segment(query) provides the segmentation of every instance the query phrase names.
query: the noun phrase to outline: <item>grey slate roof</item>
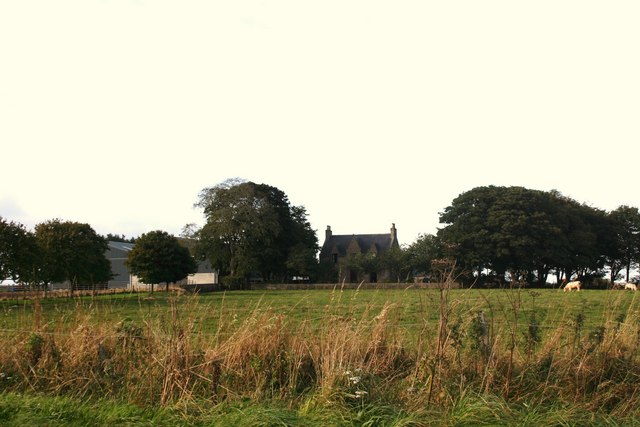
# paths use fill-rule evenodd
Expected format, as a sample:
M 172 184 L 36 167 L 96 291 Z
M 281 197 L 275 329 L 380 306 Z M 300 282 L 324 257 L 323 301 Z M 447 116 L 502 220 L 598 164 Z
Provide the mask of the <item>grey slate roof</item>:
M 108 246 L 110 250 L 114 250 L 119 251 L 126 253 L 132 250 L 134 244 L 132 243 L 110 241 L 109 241 L 108 242 Z
M 321 258 L 325 258 L 330 257 L 333 251 L 334 245 L 339 256 L 346 256 L 348 247 L 354 238 L 359 246 L 362 253 L 366 253 L 370 252 L 372 247 L 375 247 L 375 252 L 382 252 L 390 248 L 392 242 L 390 234 L 356 234 L 352 235 L 334 235 L 329 239 L 325 241 L 321 250 L 320 255 Z

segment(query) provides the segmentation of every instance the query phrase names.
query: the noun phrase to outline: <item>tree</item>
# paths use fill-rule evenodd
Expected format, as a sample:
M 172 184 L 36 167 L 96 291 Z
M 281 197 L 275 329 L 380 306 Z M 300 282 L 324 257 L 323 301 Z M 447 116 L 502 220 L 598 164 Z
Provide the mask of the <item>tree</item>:
M 106 283 L 111 277 L 111 266 L 109 261 L 106 257 L 107 241 L 95 232 L 89 224 L 54 219 L 37 225 L 35 229 L 35 236 L 42 253 L 40 276 L 45 285 L 52 282 L 62 282 L 69 281 L 71 292 L 80 283 L 94 285 L 100 283 Z
M 201 191 L 196 207 L 202 208 L 207 222 L 198 233 L 199 243 L 199 253 L 203 254 L 210 260 L 211 264 L 232 280 L 246 283 L 252 273 L 258 272 L 267 280 L 286 280 L 287 276 L 301 274 L 312 269 L 310 251 L 318 251 L 317 238 L 308 221 L 306 210 L 300 206 L 291 206 L 285 193 L 275 187 L 232 179 Z
M 611 231 L 604 211 L 596 209 L 563 196 L 556 192 L 551 192 L 557 207 L 554 223 L 559 231 L 559 243 L 551 255 L 551 259 L 556 271 L 558 284 L 564 279 L 571 279 L 572 275 L 581 276 L 601 276 L 605 261 L 605 256 L 611 249 L 611 243 L 609 237 Z
M 342 273 L 340 280 L 344 280 L 348 279 L 350 281 L 363 280 L 363 274 L 369 275 L 369 282 L 377 282 L 377 272 L 382 269 L 381 264 L 381 260 L 376 253 L 369 252 L 365 253 L 353 253 L 339 260 Z
M 151 285 L 151 293 L 153 293 L 153 287 L 155 283 L 166 283 L 167 291 L 170 283 L 175 283 L 185 278 L 189 275 L 197 271 L 197 263 L 186 247 L 181 245 L 177 238 L 163 231 L 158 230 L 143 234 L 138 238 L 125 263 L 131 272 L 139 277 L 142 282 Z
M 235 181 L 227 181 L 212 188 L 204 189 L 200 194 L 200 199 L 196 206 L 203 208 L 205 216 L 207 221 L 200 233 L 200 239 L 202 250 L 209 258 L 212 265 L 233 278 L 248 277 L 250 273 L 261 269 L 258 261 L 261 247 L 269 247 L 275 237 L 280 231 L 277 215 L 273 206 L 269 204 L 265 196 L 259 193 L 256 185 L 252 183 L 239 183 Z
M 387 271 L 389 275 L 389 280 L 399 282 L 407 280 L 412 271 L 409 261 L 409 254 L 405 248 L 396 247 L 392 247 L 381 253 L 378 258 L 378 268 Z
M 407 247 L 405 251 L 406 253 L 407 263 L 413 274 L 420 273 L 424 274 L 428 276 L 431 275 L 432 261 L 436 259 L 440 259 L 444 257 L 444 252 L 441 246 L 440 240 L 437 236 L 430 234 L 423 234 L 418 236 L 417 240 Z
M 530 282 L 536 279 L 541 284 L 545 284 L 548 273 L 553 269 L 568 276 L 575 272 L 581 274 L 598 271 L 603 266 L 602 257 L 609 246 L 604 231 L 606 227 L 602 212 L 578 203 L 555 192 L 550 193 L 518 187 L 500 187 L 490 186 L 475 188 L 458 196 L 440 217 L 440 222 L 448 224 L 438 232 L 438 237 L 455 249 L 456 262 L 458 266 L 480 274 L 486 269 L 492 270 L 498 281 L 503 281 L 507 272 L 516 277 L 523 277 Z
M 438 238 L 456 247 L 455 255 L 458 260 L 458 266 L 469 271 L 477 271 L 478 274 L 491 264 L 494 252 L 490 236 L 492 232 L 487 223 L 487 213 L 495 203 L 498 197 L 498 191 L 493 187 L 478 187 L 458 196 L 440 215 L 440 222 L 447 225 L 438 231 Z
M 626 273 L 626 281 L 628 282 L 630 278 L 630 270 L 640 255 L 640 213 L 638 208 L 623 205 L 608 214 L 613 230 L 613 234 L 615 241 L 615 249 L 607 259 L 611 272 L 611 282 L 613 283 L 618 273 L 624 269 Z
M 36 280 L 36 276 L 39 259 L 39 249 L 34 235 L 25 228 L 22 224 L 11 221 L 7 222 L 4 218 L 0 217 L 0 281 L 9 278 L 18 281 L 32 283 Z
M 289 215 L 284 215 L 282 219 L 285 224 L 282 235 L 278 242 L 283 249 L 283 256 L 286 256 L 286 262 L 287 276 L 304 275 L 312 275 L 316 274 L 318 268 L 317 253 L 319 249 L 317 236 L 307 219 L 307 214 L 306 209 L 302 206 L 290 206 L 289 211 Z
M 291 248 L 289 255 L 286 262 L 286 267 L 290 276 L 313 276 L 317 274 L 317 268 L 318 264 L 316 255 L 318 251 L 303 244 L 297 244 Z

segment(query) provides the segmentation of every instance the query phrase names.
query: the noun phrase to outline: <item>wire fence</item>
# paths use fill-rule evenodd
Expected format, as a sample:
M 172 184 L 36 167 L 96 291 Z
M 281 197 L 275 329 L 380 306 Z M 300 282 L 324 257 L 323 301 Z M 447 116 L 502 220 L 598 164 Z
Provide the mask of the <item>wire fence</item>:
M 518 334 L 525 333 L 532 327 L 544 332 L 563 328 L 588 333 L 618 328 L 624 323 L 638 325 L 639 309 L 628 293 L 620 291 L 598 291 L 598 304 L 606 306 L 597 310 L 588 304 L 591 300 L 578 301 L 575 294 L 547 292 L 544 296 L 536 295 L 537 290 L 522 290 L 509 294 L 496 290 L 452 290 L 444 303 L 438 289 L 411 295 L 418 298 L 402 299 L 403 293 L 394 293 L 394 298 L 384 301 L 358 300 L 358 287 L 346 295 L 336 291 L 331 299 L 326 292 L 322 301 L 303 294 L 289 305 L 277 298 L 258 299 L 256 293 L 241 294 L 255 297 L 243 306 L 224 304 L 225 293 L 205 294 L 210 298 L 200 299 L 191 307 L 188 299 L 182 300 L 185 304 L 176 309 L 182 311 L 187 310 L 185 323 L 190 322 L 198 327 L 191 327 L 191 333 L 207 337 L 229 335 L 252 316 L 263 314 L 284 315 L 288 327 L 294 330 L 302 324 L 309 330 L 317 332 L 334 322 L 352 322 L 362 328 L 374 326 L 374 316 L 392 304 L 385 327 L 419 334 L 421 330 L 436 327 L 440 320 L 442 304 L 446 304 L 449 327 L 469 325 L 480 312 L 492 331 L 511 331 L 516 328 Z M 94 319 L 114 323 L 120 322 L 136 310 L 134 321 L 147 321 L 163 315 L 170 307 L 148 297 L 148 293 L 139 293 L 134 301 L 121 298 L 119 294 L 132 293 L 128 291 L 110 289 L 101 291 L 74 291 L 75 300 L 60 293 L 46 303 L 55 305 L 55 310 L 44 310 L 44 317 L 57 319 L 41 322 L 48 325 L 51 331 L 38 327 L 38 333 L 64 336 L 74 334 L 74 313 L 90 314 Z M 0 333 L 6 335 L 22 335 L 34 332 L 36 309 L 34 299 L 12 299 L 0 301 Z M 87 299 L 86 306 L 78 306 L 86 296 L 100 297 L 104 304 L 98 305 Z M 160 302 L 165 302 L 166 294 L 159 293 Z M 119 310 L 127 313 L 118 318 Z M 398 290 L 410 292 L 416 288 Z M 623 297 L 625 304 L 616 301 Z M 36 300 L 44 295 L 35 295 Z M 119 336 L 116 331 L 110 336 Z

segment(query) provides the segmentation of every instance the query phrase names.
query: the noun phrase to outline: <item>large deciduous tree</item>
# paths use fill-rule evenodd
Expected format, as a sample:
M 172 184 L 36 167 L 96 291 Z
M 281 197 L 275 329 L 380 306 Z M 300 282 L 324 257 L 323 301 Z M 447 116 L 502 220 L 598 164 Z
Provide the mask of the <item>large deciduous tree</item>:
M 8 222 L 4 218 L 0 217 L 0 280 L 11 279 L 25 283 L 34 283 L 37 279 L 39 261 L 39 249 L 34 235 L 26 229 L 24 225 L 13 221 Z
M 136 241 L 133 248 L 129 253 L 126 264 L 132 274 L 137 275 L 143 283 L 151 285 L 151 292 L 153 293 L 154 284 L 165 283 L 168 291 L 169 284 L 178 282 L 197 271 L 197 263 L 187 247 L 181 245 L 177 238 L 164 231 L 158 230 L 142 234 Z
M 203 209 L 206 223 L 198 233 L 199 249 L 223 275 L 227 275 L 234 281 L 245 283 L 252 273 L 259 272 L 267 280 L 285 281 L 288 276 L 309 273 L 315 266 L 315 254 L 318 249 L 317 238 L 308 221 L 306 210 L 301 206 L 291 206 L 285 193 L 278 189 L 268 185 L 233 179 L 201 191 L 196 206 Z
M 41 278 L 45 284 L 53 282 L 62 282 L 69 281 L 71 291 L 79 284 L 93 285 L 107 282 L 111 277 L 111 265 L 106 257 L 107 241 L 95 232 L 95 230 L 88 224 L 55 219 L 36 225 L 35 232 L 36 239 L 42 251 L 41 266 Z
M 611 242 L 606 238 L 607 223 L 604 212 L 582 205 L 555 192 L 546 192 L 518 187 L 503 187 L 490 186 L 475 188 L 458 196 L 440 216 L 440 222 L 447 225 L 437 233 L 441 239 L 454 247 L 458 265 L 478 273 L 486 269 L 492 270 L 499 280 L 503 280 L 507 272 L 530 281 L 536 280 L 543 284 L 552 268 L 569 276 L 573 273 L 583 274 L 603 268 L 603 255 L 611 250 Z

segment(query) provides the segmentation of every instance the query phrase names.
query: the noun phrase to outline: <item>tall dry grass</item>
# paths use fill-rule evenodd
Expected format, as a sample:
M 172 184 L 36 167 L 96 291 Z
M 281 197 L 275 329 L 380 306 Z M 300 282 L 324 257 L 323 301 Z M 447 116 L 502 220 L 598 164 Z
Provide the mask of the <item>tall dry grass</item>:
M 437 322 L 424 321 L 417 341 L 413 340 L 399 324 L 400 305 L 390 303 L 375 311 L 369 306 L 360 314 L 345 314 L 331 307 L 346 303 L 338 287 L 320 320 L 297 322 L 267 306 L 256 306 L 250 315 L 239 319 L 223 311 L 207 314 L 221 318 L 216 332 L 202 331 L 198 297 L 175 297 L 166 311 L 141 322 L 96 323 L 89 312 L 79 313 L 73 330 L 57 329 L 55 323 L 43 321 L 36 305 L 32 330 L 14 335 L 3 335 L 0 342 L 0 390 L 31 391 L 85 398 L 103 397 L 125 399 L 144 405 L 164 405 L 205 401 L 283 399 L 300 406 L 312 398 L 315 402 L 353 406 L 386 403 L 413 409 L 431 407 L 453 410 L 470 395 L 497 396 L 507 402 L 535 405 L 576 405 L 587 410 L 604 410 L 621 415 L 635 412 L 640 405 L 640 367 L 638 360 L 640 325 L 638 305 L 634 303 L 624 316 L 606 315 L 600 328 L 589 334 L 582 332 L 577 318 L 541 332 L 517 328 L 517 313 L 522 303 L 522 289 L 511 289 L 506 308 L 514 313 L 512 323 L 500 327 L 493 324 L 490 312 L 462 311 L 449 294 L 450 276 L 439 291 L 440 309 Z

